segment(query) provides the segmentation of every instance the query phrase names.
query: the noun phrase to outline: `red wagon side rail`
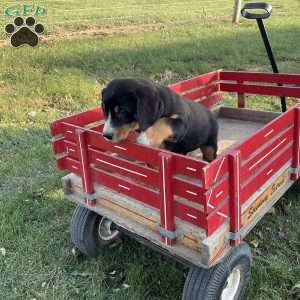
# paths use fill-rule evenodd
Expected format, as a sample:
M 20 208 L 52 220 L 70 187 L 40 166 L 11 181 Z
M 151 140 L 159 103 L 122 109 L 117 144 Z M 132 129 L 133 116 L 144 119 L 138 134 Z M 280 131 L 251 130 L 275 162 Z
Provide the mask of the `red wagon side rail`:
M 117 144 L 106 141 L 102 136 L 103 118 L 102 110 L 98 108 L 57 120 L 51 124 L 51 133 L 53 137 L 53 150 L 56 156 L 58 167 L 62 170 L 67 170 L 81 177 L 87 204 L 94 205 L 99 197 L 94 190 L 94 182 L 120 193 L 133 198 L 159 211 L 160 215 L 160 230 L 163 242 L 171 246 L 176 240 L 176 218 L 204 229 L 208 236 L 214 232 L 225 222 L 229 222 L 235 243 L 239 243 L 240 238 L 237 234 L 241 227 L 241 207 L 253 193 L 284 165 L 288 164 L 296 170 L 293 178 L 298 178 L 299 156 L 299 108 L 295 107 L 272 121 L 231 151 L 223 154 L 210 164 L 202 160 L 136 144 L 131 140 Z M 196 101 L 210 108 L 221 102 L 224 92 L 237 92 L 240 96 L 246 93 L 300 97 L 300 88 L 293 85 L 300 85 L 300 76 L 293 75 L 235 72 L 227 72 L 219 70 L 171 85 L 172 89 L 192 101 Z M 282 83 L 283 87 L 273 86 L 274 83 Z

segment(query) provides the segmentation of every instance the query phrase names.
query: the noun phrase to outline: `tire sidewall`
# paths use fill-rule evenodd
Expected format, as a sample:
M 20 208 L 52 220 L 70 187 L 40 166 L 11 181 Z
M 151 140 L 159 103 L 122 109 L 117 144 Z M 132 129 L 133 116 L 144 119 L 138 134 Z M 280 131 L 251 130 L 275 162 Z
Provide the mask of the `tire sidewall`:
M 185 282 L 182 300 L 219 300 L 225 287 L 229 276 L 234 268 L 239 268 L 240 272 L 240 281 L 235 295 L 233 300 L 243 300 L 244 296 L 251 274 L 251 252 L 250 248 L 246 243 L 242 242 L 239 246 L 235 247 L 215 266 L 208 269 L 200 268 L 195 266 L 191 267 Z
M 233 269 L 238 268 L 240 272 L 240 280 L 239 284 L 238 289 L 234 298 L 234 300 L 243 300 L 243 297 L 245 293 L 246 287 L 249 281 L 250 277 L 250 266 L 249 259 L 246 257 L 241 257 L 243 258 L 236 259 L 230 262 L 230 268 L 227 268 L 225 275 L 220 285 L 222 287 L 219 292 L 216 299 L 220 299 L 223 291 L 226 286 L 226 283 L 228 278 L 233 270 Z
M 247 285 L 250 279 L 251 273 L 251 254 L 248 244 L 243 243 L 238 247 L 232 249 L 231 253 L 227 256 L 219 264 L 215 266 L 215 270 L 214 274 L 218 275 L 220 276 L 214 276 L 217 285 L 219 281 L 219 287 L 218 292 L 214 291 L 208 291 L 214 293 L 215 293 L 216 298 L 207 298 L 210 299 L 221 299 L 222 292 L 226 286 L 227 279 L 235 268 L 239 268 L 240 272 L 240 280 L 239 284 L 238 289 L 234 298 L 234 300 L 243 300 Z

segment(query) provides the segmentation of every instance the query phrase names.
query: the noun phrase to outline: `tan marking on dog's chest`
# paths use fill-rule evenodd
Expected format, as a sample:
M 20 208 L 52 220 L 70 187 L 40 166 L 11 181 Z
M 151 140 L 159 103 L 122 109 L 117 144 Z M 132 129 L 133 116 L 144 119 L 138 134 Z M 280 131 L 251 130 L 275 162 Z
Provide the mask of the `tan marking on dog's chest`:
M 163 142 L 167 140 L 172 137 L 174 133 L 173 133 L 172 129 L 168 123 L 168 121 L 167 123 L 168 118 L 161 118 L 152 126 L 145 131 L 145 134 L 151 146 L 155 147 L 159 147 L 163 146 Z

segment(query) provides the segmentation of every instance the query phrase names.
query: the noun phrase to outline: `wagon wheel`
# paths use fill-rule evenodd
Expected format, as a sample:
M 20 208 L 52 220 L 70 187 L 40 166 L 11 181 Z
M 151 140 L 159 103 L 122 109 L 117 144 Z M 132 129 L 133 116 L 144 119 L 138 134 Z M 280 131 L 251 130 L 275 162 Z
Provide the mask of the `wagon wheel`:
M 71 239 L 75 247 L 78 248 L 81 253 L 87 256 L 93 257 L 96 256 L 100 248 L 110 244 L 120 236 L 120 232 L 118 230 L 116 226 L 109 218 L 103 217 L 92 211 L 86 208 L 81 206 L 77 206 L 73 214 L 70 225 L 70 229 Z
M 221 262 L 211 269 L 203 269 L 196 267 L 192 267 L 189 272 L 185 283 L 182 300 L 243 300 L 246 288 L 250 278 L 251 258 L 251 252 L 249 247 L 246 243 L 242 243 L 237 247 L 232 249 L 232 250 Z

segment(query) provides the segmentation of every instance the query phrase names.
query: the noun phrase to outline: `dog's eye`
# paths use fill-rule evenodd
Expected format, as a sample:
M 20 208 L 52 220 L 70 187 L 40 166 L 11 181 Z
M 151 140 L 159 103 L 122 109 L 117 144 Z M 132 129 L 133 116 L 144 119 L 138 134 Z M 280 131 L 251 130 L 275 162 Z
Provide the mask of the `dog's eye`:
M 125 114 L 128 112 L 126 108 L 122 107 L 118 107 L 118 112 L 116 112 L 120 115 Z
M 120 108 L 119 111 L 120 115 L 121 114 L 127 113 L 127 110 L 123 108 Z

